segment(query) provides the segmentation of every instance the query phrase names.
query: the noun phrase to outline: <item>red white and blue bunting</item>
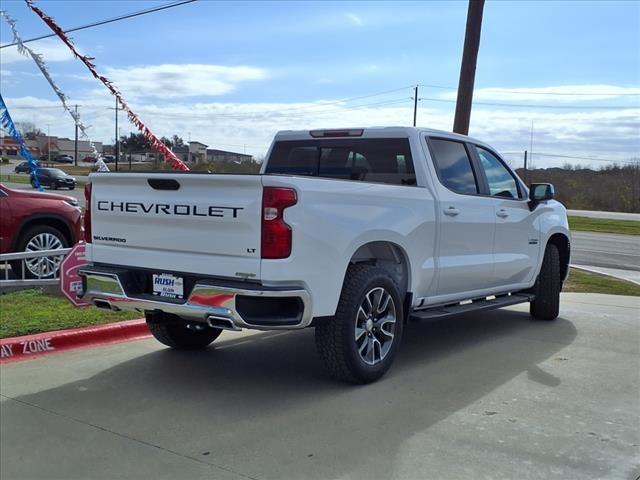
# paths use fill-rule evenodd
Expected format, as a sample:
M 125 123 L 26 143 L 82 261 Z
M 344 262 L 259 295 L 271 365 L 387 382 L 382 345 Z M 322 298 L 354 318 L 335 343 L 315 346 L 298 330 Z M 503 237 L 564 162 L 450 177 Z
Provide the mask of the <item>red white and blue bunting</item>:
M 0 123 L 5 130 L 10 134 L 18 145 L 19 151 L 22 157 L 28 161 L 34 182 L 37 189 L 44 191 L 40 183 L 36 172 L 38 165 L 35 159 L 31 156 L 20 133 L 17 129 L 10 115 L 7 107 L 0 92 Z
M 75 57 L 82 61 L 96 79 L 100 80 L 115 97 L 120 105 L 127 113 L 129 119 L 138 129 L 150 143 L 151 147 L 165 156 L 166 160 L 174 169 L 178 170 L 189 171 L 188 166 L 177 157 L 140 119 L 130 108 L 119 91 L 110 80 L 98 73 L 93 62 L 94 58 L 92 57 L 81 55 L 77 50 L 72 42 L 62 29 L 58 26 L 54 20 L 33 4 L 33 0 L 24 0 L 27 4 L 49 27 L 67 46 L 71 50 Z
M 17 30 L 16 21 L 5 11 L 0 11 L 0 16 L 3 16 L 10 27 L 13 35 L 13 42 L 17 44 L 18 52 L 24 56 L 31 57 L 54 91 L 60 100 L 64 109 L 70 114 L 81 133 L 82 137 L 88 141 L 94 157 L 97 159 L 100 155 L 87 133 L 85 125 L 81 122 L 79 113 L 71 109 L 68 104 L 68 97 L 62 91 L 53 79 L 49 72 L 45 62 L 43 56 L 24 44 Z

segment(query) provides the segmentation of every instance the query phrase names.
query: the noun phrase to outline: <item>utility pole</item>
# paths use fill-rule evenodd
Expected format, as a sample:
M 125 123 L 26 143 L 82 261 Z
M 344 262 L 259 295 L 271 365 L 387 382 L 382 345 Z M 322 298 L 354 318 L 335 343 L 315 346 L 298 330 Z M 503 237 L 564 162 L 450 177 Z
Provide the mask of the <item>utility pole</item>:
M 528 184 L 528 180 L 527 161 L 527 155 L 528 153 L 526 149 L 524 152 L 524 178 L 525 184 Z
M 78 106 L 76 103 L 75 108 L 75 114 L 76 114 L 74 118 L 75 122 L 75 135 L 74 154 L 74 164 L 77 168 L 78 152 Z
M 119 153 L 118 120 L 118 100 L 116 97 L 115 102 L 115 143 L 114 147 L 115 153 L 115 169 L 116 173 L 118 171 Z
M 49 165 L 51 162 L 51 145 L 50 128 L 50 124 L 47 124 L 47 143 L 48 159 Z
M 192 133 L 188 132 L 188 161 L 190 164 L 191 160 L 191 134 Z
M 414 103 L 413 122 L 413 126 L 416 127 L 417 114 L 418 96 L 418 86 L 417 84 L 414 88 Z
M 465 36 L 459 82 L 453 132 L 468 135 L 473 95 L 476 68 L 480 39 L 484 0 L 469 0 Z

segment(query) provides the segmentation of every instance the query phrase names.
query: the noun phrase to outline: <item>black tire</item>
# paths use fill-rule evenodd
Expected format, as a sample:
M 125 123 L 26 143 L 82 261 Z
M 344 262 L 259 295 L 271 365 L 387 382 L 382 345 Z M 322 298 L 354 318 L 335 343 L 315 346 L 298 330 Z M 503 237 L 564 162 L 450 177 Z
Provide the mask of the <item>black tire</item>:
M 542 320 L 553 320 L 557 318 L 559 314 L 560 294 L 562 287 L 560 257 L 557 246 L 549 243 L 546 248 L 541 269 L 533 289 L 536 298 L 530 303 L 530 313 L 535 319 Z
M 33 238 L 41 234 L 50 234 L 56 237 L 60 243 L 62 248 L 68 248 L 70 245 L 66 237 L 56 228 L 46 225 L 35 225 L 22 232 L 16 244 L 15 252 L 22 252 L 26 251 L 26 247 Z M 12 269 L 17 278 L 22 278 L 22 266 L 23 260 L 17 260 L 10 263 Z M 39 277 L 31 272 L 29 270 L 25 264 L 24 272 L 27 279 L 35 279 Z M 40 277 L 41 278 L 51 278 L 54 276 L 52 275 Z
M 347 382 L 361 384 L 372 382 L 382 377 L 390 367 L 401 341 L 404 321 L 403 304 L 398 287 L 392 277 L 385 269 L 366 264 L 356 264 L 349 267 L 347 271 L 335 316 L 323 323 L 316 326 L 315 336 L 317 349 L 331 375 L 336 378 Z M 360 307 L 367 293 L 380 288 L 388 293 L 393 301 L 395 321 L 388 351 L 377 364 L 367 364 L 358 351 L 358 340 L 356 340 L 356 323 Z M 366 333 L 363 342 L 367 342 L 366 336 L 379 339 L 383 328 L 380 322 L 379 331 Z M 379 347 L 379 352 L 386 342 Z
M 214 341 L 221 333 L 222 329 L 208 327 L 204 326 L 202 330 L 194 330 L 187 328 L 187 322 L 174 315 L 164 315 L 158 319 L 157 315 L 151 315 L 147 314 L 146 317 L 147 324 L 153 336 L 160 342 L 165 345 L 178 350 L 199 350 L 204 349 Z
M 31 183 L 30 181 L 32 188 L 37 188 L 36 185 L 36 184 L 34 180 L 31 180 Z

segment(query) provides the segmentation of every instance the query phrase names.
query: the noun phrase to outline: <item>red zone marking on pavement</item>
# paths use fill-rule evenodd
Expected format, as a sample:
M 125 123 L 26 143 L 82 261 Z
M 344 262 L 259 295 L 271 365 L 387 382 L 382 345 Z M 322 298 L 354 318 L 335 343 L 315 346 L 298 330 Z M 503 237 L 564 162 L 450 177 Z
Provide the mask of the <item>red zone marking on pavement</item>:
M 73 349 L 121 342 L 145 338 L 151 335 L 144 319 L 139 319 L 94 326 L 48 332 L 37 334 L 11 338 L 0 339 L 0 363 L 7 363 L 41 356 L 47 354 Z

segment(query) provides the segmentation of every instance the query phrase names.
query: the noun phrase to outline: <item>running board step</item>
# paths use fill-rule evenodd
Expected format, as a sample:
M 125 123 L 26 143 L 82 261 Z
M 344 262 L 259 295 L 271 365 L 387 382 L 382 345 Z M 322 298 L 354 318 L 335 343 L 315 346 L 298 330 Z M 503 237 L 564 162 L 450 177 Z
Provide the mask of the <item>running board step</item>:
M 513 294 L 511 295 L 503 295 L 490 299 L 485 298 L 466 303 L 460 303 L 421 310 L 413 311 L 410 315 L 409 320 L 413 321 L 432 320 L 436 320 L 459 314 L 489 310 L 532 301 L 535 295 L 529 294 Z

